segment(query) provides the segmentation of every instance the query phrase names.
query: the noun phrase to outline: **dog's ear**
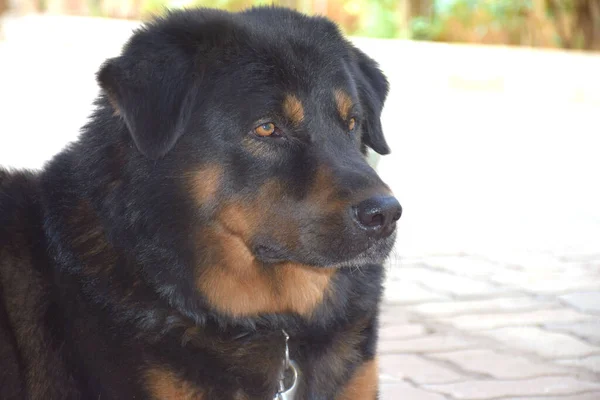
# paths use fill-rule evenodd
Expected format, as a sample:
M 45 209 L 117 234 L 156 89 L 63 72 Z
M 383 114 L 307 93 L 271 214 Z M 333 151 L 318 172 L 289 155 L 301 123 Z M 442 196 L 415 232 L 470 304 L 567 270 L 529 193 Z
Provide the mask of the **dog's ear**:
M 357 67 L 354 69 L 358 87 L 359 97 L 364 109 L 365 114 L 365 118 L 363 130 L 363 143 L 378 153 L 384 155 L 390 153 L 390 149 L 384 137 L 380 118 L 384 103 L 388 93 L 389 87 L 389 83 L 376 62 L 359 49 L 354 48 L 355 62 Z
M 165 155 L 174 145 L 183 132 L 191 114 L 195 93 L 195 75 L 193 69 L 194 63 L 190 56 L 171 47 L 163 52 L 154 47 L 138 48 L 136 54 L 127 51 L 121 56 L 106 61 L 97 74 L 99 84 L 115 110 L 123 119 L 137 147 L 143 154 L 152 159 L 157 159 Z

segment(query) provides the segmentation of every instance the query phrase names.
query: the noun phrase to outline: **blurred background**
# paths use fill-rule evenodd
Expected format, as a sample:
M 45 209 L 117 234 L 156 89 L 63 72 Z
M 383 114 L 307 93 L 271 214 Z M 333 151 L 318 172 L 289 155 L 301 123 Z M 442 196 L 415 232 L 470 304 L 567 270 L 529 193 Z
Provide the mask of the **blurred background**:
M 380 354 L 383 399 L 491 399 L 600 400 L 600 52 L 600 0 L 282 0 L 273 2 L 313 14 L 326 15 L 337 22 L 354 43 L 378 61 L 391 82 L 391 90 L 382 118 L 392 155 L 374 159 L 380 172 L 404 205 L 396 249 L 390 263 L 382 321 Z M 237 10 L 268 1 L 228 0 L 0 0 L 0 166 L 36 169 L 76 137 L 87 118 L 98 90 L 94 75 L 103 60 L 118 54 L 121 46 L 140 22 L 169 8 L 200 6 Z
M 600 49 L 600 29 L 597 22 L 600 17 L 600 3 L 596 0 L 372 0 L 0 0 L 0 12 L 9 9 L 22 13 L 46 13 L 128 19 L 145 19 L 168 8 L 191 7 L 196 6 L 220 8 L 234 11 L 257 5 L 274 4 L 294 8 L 306 13 L 325 15 L 336 21 L 347 34 L 381 38 L 408 38 L 420 40 L 496 44 L 505 44 L 576 49 Z

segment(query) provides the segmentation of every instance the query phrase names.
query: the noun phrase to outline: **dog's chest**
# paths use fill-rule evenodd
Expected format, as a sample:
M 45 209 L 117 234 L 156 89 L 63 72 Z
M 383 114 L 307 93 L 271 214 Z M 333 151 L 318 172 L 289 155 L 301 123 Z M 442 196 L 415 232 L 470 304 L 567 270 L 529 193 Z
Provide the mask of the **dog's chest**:
M 333 332 L 327 337 L 313 337 L 298 339 L 290 338 L 289 364 L 285 374 L 286 379 L 282 382 L 281 375 L 286 362 L 285 355 L 285 341 L 275 341 L 256 343 L 250 341 L 238 346 L 230 344 L 217 350 L 220 358 L 216 361 L 214 351 L 206 353 L 201 352 L 192 357 L 175 355 L 169 364 L 155 365 L 146 369 L 143 375 L 143 386 L 151 399 L 171 399 L 207 400 L 214 399 L 241 400 L 296 400 L 333 399 L 348 378 L 348 374 L 357 362 L 363 358 L 363 343 L 365 339 L 365 330 L 370 321 L 366 320 L 338 332 Z M 185 358 L 187 358 L 185 367 L 179 362 Z

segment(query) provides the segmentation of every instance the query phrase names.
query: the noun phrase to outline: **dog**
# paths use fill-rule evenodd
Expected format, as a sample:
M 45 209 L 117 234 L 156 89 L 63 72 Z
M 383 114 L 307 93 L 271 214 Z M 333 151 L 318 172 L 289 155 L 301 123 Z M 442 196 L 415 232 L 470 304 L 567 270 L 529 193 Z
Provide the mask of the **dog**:
M 105 61 L 96 76 L 101 89 L 94 112 L 78 138 L 37 172 L 0 170 L 0 398 L 4 399 L 369 400 L 379 398 L 376 346 L 384 264 L 393 246 L 401 205 L 365 159 L 369 148 L 382 155 L 390 152 L 382 131 L 380 116 L 389 85 L 377 63 L 345 39 L 336 25 L 324 17 L 310 17 L 284 8 L 262 7 L 234 13 L 208 9 L 173 11 L 148 23 L 134 33 L 119 56 Z

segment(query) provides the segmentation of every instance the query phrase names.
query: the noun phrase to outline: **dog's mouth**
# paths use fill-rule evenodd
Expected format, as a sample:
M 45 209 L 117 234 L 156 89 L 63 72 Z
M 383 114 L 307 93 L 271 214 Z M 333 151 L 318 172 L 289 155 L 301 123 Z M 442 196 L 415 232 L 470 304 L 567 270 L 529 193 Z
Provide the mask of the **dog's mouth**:
M 394 232 L 393 234 L 385 239 L 376 242 L 360 253 L 348 259 L 329 265 L 329 267 L 336 268 L 342 268 L 346 267 L 353 268 L 357 268 L 375 264 L 380 264 L 384 263 L 391 253 L 395 243 L 396 233 Z
M 280 245 L 271 241 L 257 240 L 252 246 L 248 246 L 250 250 L 257 260 L 265 264 L 276 264 L 286 262 L 293 262 L 319 268 L 343 268 L 347 267 L 354 268 L 383 263 L 387 258 L 391 252 L 395 242 L 396 233 L 394 233 L 387 238 L 365 243 L 362 249 L 356 246 L 354 247 L 355 251 L 342 250 L 333 248 L 325 255 L 319 253 L 306 248 L 295 251 L 291 251 Z
M 247 250 L 254 260 L 268 267 L 286 263 L 292 263 L 315 268 L 345 268 L 362 267 L 370 265 L 383 263 L 390 254 L 395 242 L 396 231 L 384 238 L 369 238 L 362 236 L 351 236 L 346 238 L 342 235 L 336 237 L 328 235 L 307 236 L 300 240 L 296 246 L 291 247 L 274 238 L 272 234 L 255 232 L 254 235 L 249 235 L 244 232 L 233 229 L 225 223 L 219 220 L 216 225 L 217 229 L 227 235 L 236 238 Z

